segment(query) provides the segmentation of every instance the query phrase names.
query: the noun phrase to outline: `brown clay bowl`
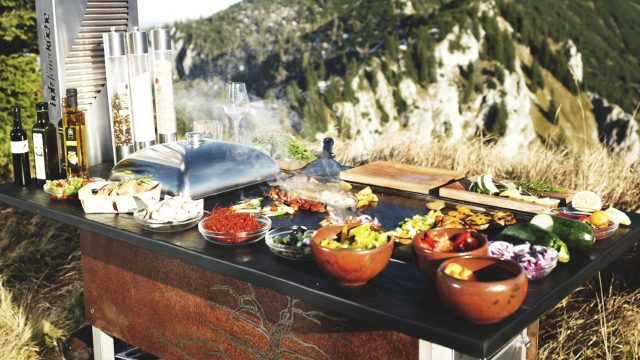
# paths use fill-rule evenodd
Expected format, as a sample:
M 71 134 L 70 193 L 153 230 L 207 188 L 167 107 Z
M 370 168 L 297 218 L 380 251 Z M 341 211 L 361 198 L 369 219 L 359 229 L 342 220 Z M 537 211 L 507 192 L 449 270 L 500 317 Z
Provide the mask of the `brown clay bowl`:
M 487 256 L 467 256 L 463 257 L 450 259 L 442 263 L 436 273 L 436 284 L 437 292 L 447 308 L 459 316 L 477 324 L 492 324 L 500 322 L 515 312 L 521 305 L 526 295 L 528 287 L 528 281 L 521 266 L 511 260 L 495 258 Z M 454 262 L 471 270 L 477 278 L 476 280 L 460 280 L 444 273 L 444 268 L 450 263 Z
M 393 251 L 394 241 L 390 240 L 386 245 L 376 249 L 359 251 L 357 250 L 337 249 L 339 250 L 330 249 L 320 246 L 320 242 L 325 239 L 330 239 L 339 234 L 343 226 L 340 225 L 321 227 L 312 238 L 310 245 L 313 257 L 318 266 L 329 275 L 338 281 L 341 285 L 348 286 L 360 286 L 364 285 L 371 279 L 377 275 L 385 268 L 389 261 Z M 350 228 L 358 226 L 353 224 Z
M 441 263 L 448 259 L 457 257 L 473 255 L 478 256 L 488 255 L 488 242 L 485 235 L 472 231 L 480 241 L 480 246 L 473 250 L 465 252 L 444 252 L 432 250 L 422 247 L 417 240 L 422 239 L 428 232 L 434 236 L 440 236 L 445 235 L 450 238 L 458 234 L 470 230 L 453 228 L 437 228 L 416 234 L 412 242 L 414 251 L 416 255 L 416 263 L 419 269 L 424 276 L 431 281 L 435 281 L 436 272 Z

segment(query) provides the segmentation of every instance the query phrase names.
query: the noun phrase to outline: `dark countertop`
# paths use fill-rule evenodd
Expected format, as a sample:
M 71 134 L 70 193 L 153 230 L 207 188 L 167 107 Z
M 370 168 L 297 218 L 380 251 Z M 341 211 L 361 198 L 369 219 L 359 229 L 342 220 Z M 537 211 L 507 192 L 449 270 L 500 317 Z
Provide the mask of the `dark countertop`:
M 453 315 L 444 307 L 433 286 L 424 279 L 414 264 L 391 261 L 384 271 L 362 288 L 343 288 L 326 275 L 312 262 L 296 262 L 273 255 L 263 241 L 246 246 L 220 246 L 206 242 L 195 227 L 183 232 L 163 234 L 148 232 L 137 225 L 130 214 L 85 214 L 79 202 L 63 202 L 50 199 L 48 195 L 34 186 L 30 188 L 17 188 L 11 183 L 0 185 L 0 202 L 54 219 L 77 227 L 95 232 L 183 262 L 260 286 L 369 322 L 375 328 L 395 330 L 478 357 L 489 357 L 530 324 L 631 247 L 640 237 L 640 214 L 630 214 L 633 225 L 629 227 L 622 226 L 612 237 L 600 241 L 589 251 L 581 253 L 573 252 L 570 264 L 561 264 L 546 278 L 530 282 L 527 296 L 521 308 L 509 318 L 499 324 L 484 326 L 474 325 Z M 381 194 L 379 206 L 366 212 L 379 218 L 385 228 L 392 229 L 404 218 L 419 213 L 426 213 L 424 198 L 409 198 L 394 194 Z M 205 208 L 210 208 L 215 204 L 226 205 L 242 198 L 260 196 L 264 190 L 260 185 L 206 199 Z M 299 211 L 295 218 L 295 224 L 316 227 L 322 216 Z M 292 225 L 292 217 L 273 218 L 273 228 Z

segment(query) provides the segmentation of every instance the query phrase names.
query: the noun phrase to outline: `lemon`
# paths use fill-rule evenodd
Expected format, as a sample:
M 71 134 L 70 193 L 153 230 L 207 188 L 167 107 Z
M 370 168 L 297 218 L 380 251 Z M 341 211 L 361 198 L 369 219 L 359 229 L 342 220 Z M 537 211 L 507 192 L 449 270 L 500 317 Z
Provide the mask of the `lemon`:
M 591 214 L 589 218 L 589 222 L 593 225 L 597 227 L 601 227 L 607 225 L 609 222 L 609 218 L 608 214 L 604 211 L 600 210 L 597 210 Z
M 610 219 L 623 225 L 627 225 L 627 226 L 631 224 L 631 221 L 629 217 L 623 212 L 619 210 L 612 207 L 609 207 L 605 212 L 609 217 Z
M 602 206 L 602 201 L 598 195 L 590 191 L 580 191 L 575 194 L 573 198 L 571 203 L 574 208 L 581 211 L 591 212 L 601 210 Z

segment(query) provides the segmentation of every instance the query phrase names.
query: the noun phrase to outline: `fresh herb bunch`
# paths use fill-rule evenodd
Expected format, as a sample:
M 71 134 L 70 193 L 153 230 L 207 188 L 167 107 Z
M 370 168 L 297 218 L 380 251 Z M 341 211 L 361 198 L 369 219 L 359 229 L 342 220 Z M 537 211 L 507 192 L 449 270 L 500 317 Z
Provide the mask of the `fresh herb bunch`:
M 533 195 L 539 195 L 543 193 L 552 192 L 556 192 L 561 193 L 566 191 L 566 188 L 560 187 L 543 182 L 537 181 L 517 180 L 515 182 L 516 186 L 529 193 Z
M 303 147 L 295 140 L 291 140 L 288 144 L 288 153 L 289 157 L 293 160 L 300 161 L 305 161 L 310 160 L 315 158 L 315 154 L 311 151 L 308 150 Z

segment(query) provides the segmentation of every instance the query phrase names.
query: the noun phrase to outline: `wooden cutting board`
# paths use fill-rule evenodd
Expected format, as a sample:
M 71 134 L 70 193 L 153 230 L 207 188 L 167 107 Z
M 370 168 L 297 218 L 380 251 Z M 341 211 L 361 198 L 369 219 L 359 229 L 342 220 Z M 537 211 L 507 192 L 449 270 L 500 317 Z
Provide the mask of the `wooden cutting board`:
M 444 185 L 452 181 L 460 179 L 465 176 L 465 172 L 431 168 L 384 161 L 377 161 L 371 163 L 344 171 L 340 173 L 340 178 L 345 181 L 413 192 L 427 194 L 431 190 Z
M 530 202 L 492 195 L 482 194 L 468 191 L 469 187 L 475 178 L 464 179 L 447 185 L 439 189 L 439 195 L 442 197 L 468 202 L 514 210 L 532 213 L 542 213 L 548 211 L 549 209 L 567 205 L 571 200 L 576 191 L 569 190 L 565 193 L 544 193 L 545 196 L 558 200 L 557 204 L 548 206 L 536 204 Z

